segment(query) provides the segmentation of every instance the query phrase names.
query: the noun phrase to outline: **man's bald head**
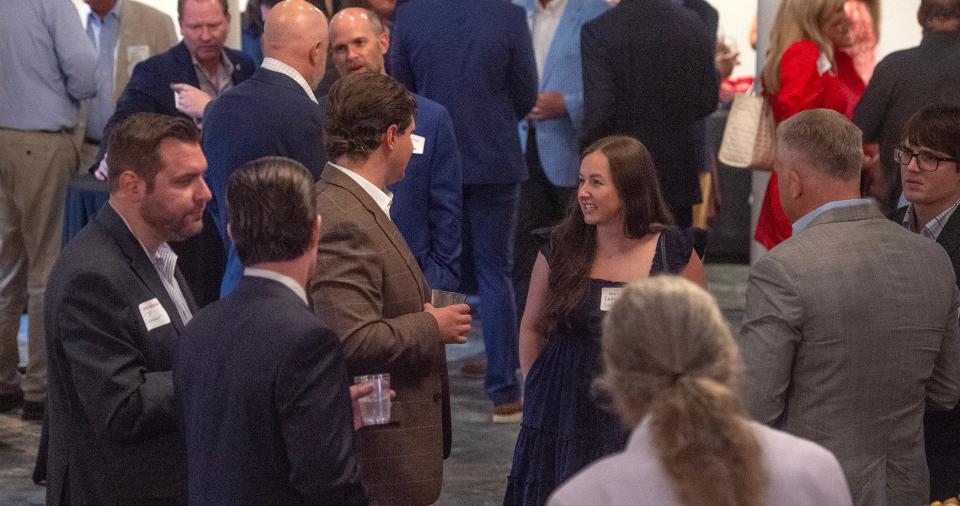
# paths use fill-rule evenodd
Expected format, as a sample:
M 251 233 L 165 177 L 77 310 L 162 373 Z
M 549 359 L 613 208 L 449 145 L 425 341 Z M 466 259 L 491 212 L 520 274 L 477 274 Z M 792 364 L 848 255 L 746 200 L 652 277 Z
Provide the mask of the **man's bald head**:
M 384 57 L 389 47 L 389 39 L 378 16 L 369 10 L 361 8 L 346 8 L 337 13 L 330 21 L 330 39 L 331 57 L 340 76 L 356 73 L 371 71 L 377 73 L 384 73 Z
M 278 60 L 298 70 L 311 87 L 315 88 L 323 78 L 328 45 L 327 22 L 324 13 L 305 0 L 286 0 L 279 3 L 270 10 L 265 21 L 262 39 L 264 56 Z

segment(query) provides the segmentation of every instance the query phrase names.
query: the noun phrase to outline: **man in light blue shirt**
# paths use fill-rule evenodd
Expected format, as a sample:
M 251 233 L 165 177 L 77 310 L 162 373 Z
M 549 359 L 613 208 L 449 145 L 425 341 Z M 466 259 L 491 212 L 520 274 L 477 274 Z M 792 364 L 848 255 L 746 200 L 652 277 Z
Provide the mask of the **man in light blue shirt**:
M 41 419 L 46 395 L 46 356 L 42 310 L 47 277 L 60 251 L 65 191 L 70 174 L 76 169 L 78 161 L 72 134 L 77 124 L 79 102 L 96 94 L 95 70 L 96 52 L 84 32 L 76 9 L 69 0 L 0 0 L 0 162 L 0 412 L 11 410 L 24 401 L 23 419 Z M 28 363 L 22 383 L 18 369 L 17 336 L 20 316 L 25 306 L 28 310 Z

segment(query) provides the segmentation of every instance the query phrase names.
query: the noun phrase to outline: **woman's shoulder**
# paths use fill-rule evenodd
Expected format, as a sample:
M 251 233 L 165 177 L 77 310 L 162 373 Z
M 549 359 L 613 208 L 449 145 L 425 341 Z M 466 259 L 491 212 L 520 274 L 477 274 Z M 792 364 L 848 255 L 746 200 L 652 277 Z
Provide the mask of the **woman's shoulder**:
M 661 230 L 660 243 L 658 248 L 657 255 L 666 255 L 661 260 L 665 261 L 668 268 L 669 272 L 676 273 L 681 271 L 687 264 L 694 249 L 694 238 L 698 231 L 693 228 L 681 229 L 675 226 L 671 226 Z
M 815 443 L 755 422 L 750 422 L 752 430 L 759 440 L 764 453 L 770 481 L 769 496 L 775 503 L 777 498 L 791 499 L 796 504 L 830 504 L 845 505 L 851 503 L 850 493 L 842 470 L 835 456 L 825 448 Z
M 815 60 L 819 57 L 821 50 L 812 39 L 801 39 L 791 44 L 784 52 L 783 59 L 788 59 L 788 55 L 792 59 L 811 59 Z

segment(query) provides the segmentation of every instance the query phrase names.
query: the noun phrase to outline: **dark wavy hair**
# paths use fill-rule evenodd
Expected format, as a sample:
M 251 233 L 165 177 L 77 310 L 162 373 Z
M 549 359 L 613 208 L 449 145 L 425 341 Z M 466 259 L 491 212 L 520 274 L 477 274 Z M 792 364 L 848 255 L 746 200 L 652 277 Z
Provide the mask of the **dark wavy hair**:
M 283 157 L 272 156 L 261 158 L 245 163 L 230 176 L 226 193 L 227 212 L 233 241 L 240 259 L 245 266 L 261 263 L 293 260 L 301 256 L 310 245 L 311 235 L 317 214 L 313 193 L 314 181 L 308 170 L 299 162 Z
M 960 114 L 960 104 L 953 104 L 941 102 L 925 106 L 910 117 L 904 126 L 901 137 L 916 147 L 921 146 L 941 152 L 953 158 L 960 158 Z
M 624 237 L 638 239 L 649 233 L 658 232 L 673 225 L 673 219 L 662 196 L 652 159 L 646 147 L 637 139 L 627 136 L 610 136 L 596 141 L 584 151 L 583 158 L 595 152 L 602 153 L 608 160 L 614 186 L 623 206 L 624 220 Z M 586 224 L 578 200 L 574 198 L 570 203 L 564 219 L 554 229 L 550 237 L 552 253 L 546 303 L 538 325 L 539 330 L 545 334 L 552 330 L 560 317 L 571 312 L 586 295 L 589 289 L 590 273 L 596 257 L 596 226 Z
M 379 147 L 384 134 L 391 125 L 396 125 L 402 131 L 408 128 L 416 111 L 416 102 L 414 96 L 400 83 L 386 75 L 372 72 L 343 76 L 333 84 L 329 93 L 328 120 L 326 142 L 329 159 L 333 161 L 342 156 L 348 156 L 363 160 Z

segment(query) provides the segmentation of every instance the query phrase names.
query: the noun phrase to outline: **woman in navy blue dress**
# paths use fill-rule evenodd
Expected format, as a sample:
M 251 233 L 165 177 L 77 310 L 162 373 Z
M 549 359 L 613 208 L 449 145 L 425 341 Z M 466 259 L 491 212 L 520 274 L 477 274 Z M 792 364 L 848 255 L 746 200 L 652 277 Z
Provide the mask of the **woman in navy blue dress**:
M 535 263 L 520 331 L 520 364 L 525 383 L 523 422 L 516 446 L 504 505 L 542 505 L 557 486 L 593 461 L 623 449 L 628 432 L 610 410 L 608 400 L 594 393 L 591 386 L 600 369 L 600 333 L 602 318 L 625 283 L 660 273 L 678 274 L 706 287 L 704 268 L 686 233 L 673 226 L 673 221 L 661 194 L 651 157 L 642 143 L 630 137 L 615 136 L 602 139 L 587 148 L 580 168 L 578 192 L 563 221 L 552 231 L 549 244 L 543 248 Z

